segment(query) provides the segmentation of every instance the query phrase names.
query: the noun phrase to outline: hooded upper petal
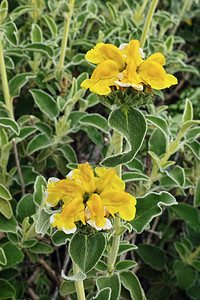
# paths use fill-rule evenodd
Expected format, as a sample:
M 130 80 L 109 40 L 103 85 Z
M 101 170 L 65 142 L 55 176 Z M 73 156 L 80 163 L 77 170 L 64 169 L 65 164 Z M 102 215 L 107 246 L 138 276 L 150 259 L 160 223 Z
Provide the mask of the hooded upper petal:
M 95 170 L 96 174 L 100 177 L 98 178 L 96 178 L 96 182 L 97 190 L 100 194 L 103 190 L 110 189 L 116 189 L 123 190 L 125 189 L 125 185 L 124 181 L 120 179 L 120 177 L 116 175 L 116 171 L 113 169 L 109 169 L 102 167 L 96 167 Z
M 89 194 L 94 192 L 96 188 L 95 183 L 94 173 L 91 166 L 87 163 L 83 164 L 79 164 L 78 166 L 78 169 L 75 169 L 73 172 L 72 178 L 81 182 L 81 184 L 83 187 L 86 193 L 90 193 Z
M 95 47 L 86 53 L 85 58 L 89 61 L 93 63 L 98 64 L 103 62 L 106 60 L 113 60 L 117 64 L 119 69 L 121 70 L 123 69 L 125 65 L 125 61 L 122 53 L 117 47 L 111 44 L 98 43 Z

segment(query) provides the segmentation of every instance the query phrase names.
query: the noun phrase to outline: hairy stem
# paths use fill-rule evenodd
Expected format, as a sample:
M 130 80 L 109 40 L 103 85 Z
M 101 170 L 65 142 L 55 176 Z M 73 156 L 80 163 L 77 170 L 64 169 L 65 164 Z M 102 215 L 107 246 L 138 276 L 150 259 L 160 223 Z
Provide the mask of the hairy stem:
M 12 104 L 12 100 L 10 95 L 8 83 L 6 70 L 5 65 L 4 57 L 3 52 L 2 38 L 2 34 L 0 32 L 0 68 L 2 84 L 5 101 L 5 102 L 10 119 L 11 117 L 14 121 L 13 107 Z
M 144 27 L 142 34 L 141 40 L 140 43 L 140 47 L 143 48 L 147 37 L 147 35 L 150 25 L 154 12 L 158 2 L 158 0 L 152 0 L 152 1 L 147 17 Z
M 109 274 L 113 274 L 112 273 L 114 270 L 114 268 L 118 252 L 120 241 L 120 237 L 119 233 L 120 229 L 120 217 L 116 216 L 114 222 L 115 236 L 113 236 L 113 240 L 111 249 L 109 254 L 107 263 L 108 267 Z M 114 145 L 114 153 L 117 154 L 122 152 L 122 146 L 123 138 L 121 134 L 115 131 L 113 135 Z M 121 165 L 118 165 L 116 168 L 116 172 L 119 177 L 121 178 Z
M 190 0 L 185 0 L 181 10 L 179 14 L 179 16 L 180 22 L 182 22 L 181 21 L 183 18 L 185 13 L 189 6 L 190 2 L 193 2 Z M 175 35 L 176 32 L 180 24 L 181 23 L 178 24 L 173 28 L 173 29 L 171 33 L 173 35 Z
M 74 5 L 74 0 L 70 0 L 69 2 L 69 6 L 70 10 L 67 14 L 64 24 L 64 30 L 62 42 L 61 47 L 61 52 L 58 67 L 58 72 L 61 72 L 63 68 L 64 59 L 66 51 L 68 37 L 69 29 L 70 20 L 72 13 Z
M 84 290 L 83 281 L 75 281 L 75 286 L 78 299 L 79 300 L 85 300 L 85 294 Z M 73 269 L 74 275 L 78 274 L 79 270 L 78 266 L 74 263 L 73 264 Z

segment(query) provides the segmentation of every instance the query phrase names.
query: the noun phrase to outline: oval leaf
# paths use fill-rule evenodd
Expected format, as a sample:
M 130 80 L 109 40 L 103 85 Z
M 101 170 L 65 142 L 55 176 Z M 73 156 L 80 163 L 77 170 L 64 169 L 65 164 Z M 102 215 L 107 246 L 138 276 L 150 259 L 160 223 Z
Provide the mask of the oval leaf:
M 19 135 L 20 131 L 20 129 L 17 123 L 13 120 L 9 118 L 5 117 L 0 117 L 0 126 L 1 126 L 5 128 L 9 128 L 15 133 L 18 135 Z
M 30 91 L 36 103 L 42 112 L 46 114 L 51 120 L 57 116 L 59 112 L 57 107 L 57 103 L 56 102 L 50 95 L 43 91 L 41 90 L 33 89 Z
M 111 112 L 109 119 L 109 125 L 118 132 L 122 134 L 126 138 L 127 142 L 130 146 L 130 150 L 121 154 L 114 155 L 104 159 L 101 164 L 107 167 L 115 167 L 119 164 L 123 164 L 132 160 L 142 145 L 146 132 L 147 127 L 145 118 L 142 113 L 138 110 L 134 108 L 126 108 L 122 109 L 117 109 Z
M 99 232 L 92 235 L 86 235 L 78 233 L 75 234 L 71 240 L 69 249 L 70 255 L 72 259 L 78 266 L 80 270 L 84 273 L 86 273 L 95 267 L 95 266 L 100 259 L 102 255 L 106 245 L 104 234 Z

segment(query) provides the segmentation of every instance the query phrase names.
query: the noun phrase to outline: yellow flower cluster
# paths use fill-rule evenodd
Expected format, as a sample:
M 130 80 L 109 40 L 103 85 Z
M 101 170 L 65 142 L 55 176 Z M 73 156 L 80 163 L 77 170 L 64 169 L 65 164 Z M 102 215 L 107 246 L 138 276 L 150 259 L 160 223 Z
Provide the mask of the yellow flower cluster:
M 112 214 L 113 218 L 118 213 L 122 219 L 129 221 L 135 217 L 136 207 L 135 209 L 136 199 L 132 196 L 124 191 L 125 187 L 125 183 L 116 175 L 116 171 L 112 169 L 108 169 L 101 167 L 95 168 L 95 172 L 99 177 L 95 177 L 92 167 L 88 163 L 78 165 L 78 168 L 69 173 L 66 179 L 60 180 L 56 178 L 50 178 L 48 182 L 45 198 L 46 204 L 49 206 L 56 206 L 61 199 L 63 203 L 62 211 L 51 216 L 50 222 L 54 228 L 57 226 L 58 230 L 61 230 L 68 234 L 76 232 L 76 222 L 81 221 L 84 225 L 88 224 L 98 230 L 113 228 L 108 216 Z
M 121 44 L 119 48 L 111 44 L 98 43 L 94 48 L 87 52 L 85 58 L 92 63 L 98 64 L 93 73 L 90 79 L 87 79 L 82 82 L 81 87 L 87 90 L 89 88 L 91 92 L 101 95 L 108 95 L 112 90 L 113 85 L 118 89 L 122 89 L 130 86 L 139 91 L 142 91 L 144 85 L 150 86 L 152 88 L 158 90 L 166 88 L 171 86 L 177 84 L 177 80 L 175 76 L 166 73 L 163 67 L 165 64 L 165 57 L 159 52 L 152 55 L 144 61 L 144 55 L 143 51 L 139 46 L 139 40 L 132 40 L 127 44 Z

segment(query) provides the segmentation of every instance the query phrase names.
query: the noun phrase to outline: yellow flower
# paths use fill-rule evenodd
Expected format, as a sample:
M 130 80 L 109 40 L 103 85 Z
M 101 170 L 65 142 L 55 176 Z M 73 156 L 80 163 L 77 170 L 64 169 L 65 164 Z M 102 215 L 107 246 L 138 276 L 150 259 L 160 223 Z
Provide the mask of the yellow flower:
M 87 52 L 85 58 L 92 63 L 98 64 L 90 79 L 87 79 L 82 82 L 81 87 L 87 90 L 88 88 L 92 92 L 102 95 L 107 95 L 112 91 L 114 86 L 118 89 L 124 89 L 128 87 L 131 87 L 138 91 L 143 91 L 143 86 L 150 86 L 151 88 L 159 90 L 177 84 L 177 80 L 175 76 L 166 73 L 163 67 L 165 60 L 164 56 L 160 53 L 156 53 L 152 55 L 144 61 L 144 55 L 143 51 L 139 46 L 139 40 L 132 40 L 127 44 L 121 44 L 119 48 L 113 46 L 115 45 L 99 43 L 94 48 Z
M 160 90 L 161 89 L 167 88 L 178 83 L 178 82 L 175 76 L 166 73 L 166 72 L 162 66 L 163 65 L 165 64 L 165 60 L 164 56 L 160 53 L 156 53 L 152 55 L 144 62 L 139 66 L 138 73 L 144 83 L 149 85 L 154 89 Z
M 48 205 L 56 206 L 61 199 L 63 203 L 61 210 L 61 212 L 53 214 L 50 221 L 53 227 L 57 226 L 58 230 L 62 230 L 66 233 L 72 233 L 76 231 L 76 222 L 81 222 L 84 226 L 86 222 L 97 230 L 108 229 L 112 228 L 112 225 L 110 221 L 107 217 L 111 214 L 114 218 L 117 213 L 125 220 L 130 221 L 135 217 L 135 209 L 136 201 L 134 197 L 124 191 L 125 185 L 123 181 L 116 175 L 116 171 L 112 169 L 100 168 L 95 168 L 95 173 L 99 176 L 96 177 L 90 165 L 86 163 L 78 165 L 78 169 L 73 170 L 73 174 L 69 174 L 66 179 L 60 180 L 54 178 L 49 179 L 45 199 Z
M 118 66 L 119 70 L 123 70 L 125 66 L 125 63 L 123 55 L 121 51 L 115 46 L 111 44 L 98 43 L 95 47 L 86 53 L 85 58 L 89 61 L 93 63 L 98 64 L 103 62 L 107 60 L 112 60 L 116 62 Z
M 91 92 L 97 93 L 97 94 L 101 95 L 105 95 L 110 94 L 111 90 L 110 86 L 114 86 L 115 85 L 114 81 L 117 80 L 117 75 L 120 73 L 119 68 L 116 62 L 112 60 L 106 60 L 97 66 L 92 75 L 90 79 L 87 79 L 82 82 L 81 87 L 87 90 L 89 88 Z
M 131 57 L 129 60 L 129 63 L 126 68 L 122 73 L 118 75 L 118 79 L 119 77 L 120 81 L 115 81 L 115 83 L 122 87 L 127 87 L 131 86 L 135 89 L 139 91 L 142 91 L 143 89 L 143 85 L 141 84 L 142 80 L 140 76 L 137 74 L 136 70 L 136 66 L 135 62 Z

